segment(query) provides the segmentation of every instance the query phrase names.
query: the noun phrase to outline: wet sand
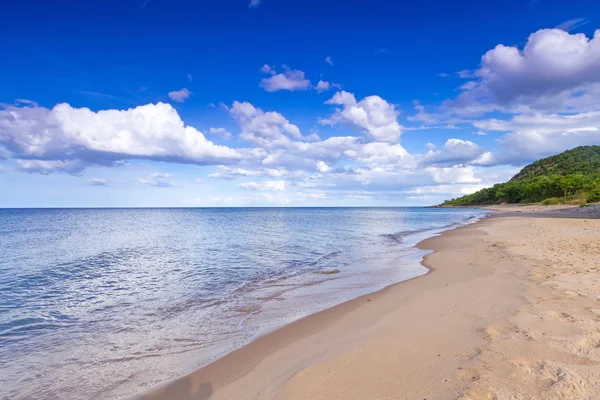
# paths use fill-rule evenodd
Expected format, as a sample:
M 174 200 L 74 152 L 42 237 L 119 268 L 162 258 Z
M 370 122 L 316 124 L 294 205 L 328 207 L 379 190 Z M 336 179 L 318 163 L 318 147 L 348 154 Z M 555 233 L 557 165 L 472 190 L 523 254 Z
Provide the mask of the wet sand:
M 450 231 L 419 243 L 420 248 L 434 250 L 423 262 L 432 271 L 424 276 L 400 283 L 302 319 L 271 333 L 195 372 L 155 389 L 139 398 L 179 400 L 198 399 L 345 399 L 600 399 L 600 219 L 568 218 L 532 210 L 525 216 L 515 216 L 514 211 L 499 210 L 494 217 Z

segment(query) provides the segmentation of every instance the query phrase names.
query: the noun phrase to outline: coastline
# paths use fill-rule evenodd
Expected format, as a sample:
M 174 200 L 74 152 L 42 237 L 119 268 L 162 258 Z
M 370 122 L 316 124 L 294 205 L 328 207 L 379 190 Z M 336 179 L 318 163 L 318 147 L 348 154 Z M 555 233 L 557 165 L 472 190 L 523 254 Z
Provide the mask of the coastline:
M 268 334 L 204 367 L 133 398 L 140 399 L 266 399 L 427 398 L 458 398 L 483 380 L 482 373 L 472 369 L 490 344 L 490 327 L 503 324 L 528 305 L 528 277 L 531 271 L 520 258 L 511 254 L 505 246 L 489 242 L 486 237 L 496 230 L 498 222 L 531 221 L 532 215 L 513 216 L 512 212 L 496 210 L 494 217 L 449 230 L 419 243 L 417 248 L 434 251 L 423 258 L 423 263 L 430 271 L 425 275 L 388 286 L 380 291 L 357 298 L 301 319 Z M 473 399 L 494 397 L 463 397 Z

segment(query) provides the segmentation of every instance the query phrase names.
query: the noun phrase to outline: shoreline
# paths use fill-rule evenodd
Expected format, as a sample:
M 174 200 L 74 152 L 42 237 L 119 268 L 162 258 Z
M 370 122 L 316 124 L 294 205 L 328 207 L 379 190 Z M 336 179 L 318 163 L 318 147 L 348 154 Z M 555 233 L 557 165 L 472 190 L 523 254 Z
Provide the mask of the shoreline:
M 376 382 L 354 386 L 364 374 L 349 370 L 343 385 L 330 387 L 326 395 L 315 393 L 306 398 L 325 399 L 347 398 L 349 394 L 356 396 L 366 388 L 367 393 L 384 390 L 379 394 L 411 391 L 421 396 L 422 388 L 415 391 L 415 387 L 427 386 L 428 398 L 444 398 L 449 395 L 456 396 L 466 391 L 473 378 L 464 379 L 449 375 L 432 386 L 428 379 L 433 365 L 443 375 L 449 371 L 461 370 L 480 354 L 486 340 L 481 334 L 489 323 L 505 320 L 526 303 L 524 294 L 527 269 L 515 269 L 515 260 L 508 256 L 502 247 L 492 249 L 500 262 L 505 264 L 511 278 L 496 276 L 497 269 L 479 261 L 478 268 L 471 267 L 489 247 L 482 237 L 490 227 L 503 218 L 516 219 L 512 211 L 495 209 L 493 213 L 473 223 L 453 228 L 418 243 L 416 248 L 433 251 L 420 262 L 429 270 L 425 275 L 390 285 L 376 292 L 362 296 L 300 319 L 256 339 L 252 342 L 188 374 L 133 397 L 135 399 L 208 399 L 303 398 L 307 386 L 312 387 L 325 376 L 333 369 L 332 364 L 348 362 L 346 354 L 359 348 L 372 348 L 373 337 L 385 337 L 383 348 L 368 364 L 378 372 Z M 468 286 L 474 279 L 486 283 L 474 289 L 480 292 L 483 287 L 498 294 L 489 297 L 475 308 L 493 308 L 493 313 L 486 316 L 487 325 L 453 313 L 441 299 L 453 297 L 457 309 L 464 308 L 471 312 L 472 305 L 465 301 L 465 294 L 455 288 L 459 286 Z M 381 360 L 389 350 L 411 368 L 401 367 L 393 361 L 394 369 Z M 470 263 L 463 253 L 465 239 L 476 243 L 479 249 L 470 253 Z M 458 330 L 450 344 L 435 331 L 443 328 L 446 333 Z M 555 218 L 564 215 L 545 215 L 537 213 L 517 216 L 526 221 L 533 216 Z M 442 353 L 454 346 L 456 355 L 441 362 Z M 459 266 L 447 261 L 451 253 L 464 261 Z M 393 336 L 388 328 L 395 324 L 391 332 L 397 332 L 398 324 L 408 332 Z M 409 326 L 416 314 L 421 318 L 419 326 Z M 466 298 L 471 302 L 479 300 L 477 295 L 467 293 Z M 424 294 L 439 301 L 423 301 Z M 377 382 L 381 386 L 382 381 L 384 389 L 372 387 Z M 348 386 L 354 387 L 351 392 L 346 392 Z M 407 382 L 405 374 L 413 377 Z M 415 347 L 423 350 L 415 354 Z M 439 309 L 431 314 L 433 307 Z
M 318 333 L 318 329 L 303 329 L 304 324 L 317 324 L 325 327 L 331 325 L 344 314 L 349 313 L 365 301 L 370 301 L 382 293 L 388 291 L 397 286 L 427 276 L 437 269 L 428 263 L 427 259 L 436 249 L 423 246 L 424 243 L 450 232 L 478 224 L 488 219 L 493 215 L 495 210 L 485 209 L 491 211 L 474 221 L 458 226 L 452 226 L 416 243 L 413 247 L 430 252 L 422 257 L 420 264 L 428 270 L 425 274 L 394 283 L 375 291 L 349 300 L 293 321 L 256 338 L 252 341 L 195 370 L 184 375 L 151 388 L 147 391 L 131 396 L 132 400 L 172 399 L 176 400 L 183 399 L 209 399 L 214 389 L 212 383 L 210 391 L 207 386 L 202 386 L 196 396 L 192 396 L 184 390 L 182 381 L 204 372 L 210 376 L 222 374 L 226 376 L 214 376 L 217 386 L 223 386 L 235 380 L 250 370 L 252 366 L 272 352 L 306 336 Z M 227 366 L 223 372 L 221 368 L 230 363 L 235 364 L 238 368 L 232 369 Z M 274 340 L 274 344 L 270 346 L 263 342 Z M 280 336 L 286 336 L 286 340 L 281 340 Z M 257 357 L 256 351 L 262 352 Z

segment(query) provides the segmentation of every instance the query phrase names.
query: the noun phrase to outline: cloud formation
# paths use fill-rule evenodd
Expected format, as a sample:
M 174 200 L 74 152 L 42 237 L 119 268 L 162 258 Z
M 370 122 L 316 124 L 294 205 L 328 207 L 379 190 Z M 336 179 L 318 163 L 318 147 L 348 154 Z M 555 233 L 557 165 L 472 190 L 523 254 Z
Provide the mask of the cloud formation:
M 234 101 L 232 106 L 229 110 L 230 113 L 240 125 L 241 131 L 240 137 L 244 140 L 265 148 L 288 145 L 292 139 L 301 140 L 303 137 L 298 127 L 290 123 L 282 114 L 275 112 L 265 112 L 249 103 Z
M 239 184 L 240 188 L 249 190 L 266 191 L 270 191 L 281 192 L 286 190 L 286 182 L 282 180 L 278 180 L 274 181 L 254 182 L 246 182 Z
M 492 119 L 476 121 L 474 125 L 479 128 L 488 131 L 508 132 L 497 141 L 503 151 L 498 156 L 498 162 L 516 165 L 520 165 L 582 145 L 597 145 L 600 141 L 600 112 L 596 111 L 569 115 L 553 114 L 529 114 L 517 115 L 507 120 Z
M 0 110 L 0 145 L 10 152 L 11 158 L 16 159 L 20 169 L 27 171 L 47 173 L 57 171 L 76 173 L 91 165 L 113 165 L 119 160 L 136 158 L 181 163 L 190 163 L 202 165 L 235 163 L 243 157 L 237 150 L 215 144 L 206 139 L 201 132 L 190 126 L 185 126 L 177 112 L 171 105 L 163 103 L 150 104 L 125 110 L 103 110 L 95 112 L 87 108 L 74 108 L 63 102 L 50 109 L 38 106 L 27 107 L 7 106 Z
M 139 181 L 142 184 L 154 187 L 164 188 L 173 186 L 174 185 L 167 180 L 170 176 L 170 174 L 166 173 L 155 172 L 144 178 L 140 178 Z
M 390 104 L 379 96 L 368 96 L 357 102 L 353 94 L 345 91 L 339 91 L 325 104 L 339 105 L 343 108 L 336 108 L 335 113 L 327 119 L 321 121 L 322 124 L 329 124 L 333 125 L 342 122 L 354 127 L 363 132 L 368 140 L 384 142 L 398 142 L 401 134 L 401 127 L 397 120 L 398 113 L 394 105 Z
M 89 184 L 93 186 L 107 186 L 107 182 L 105 179 L 95 178 L 94 178 L 89 180 Z
M 219 135 L 227 139 L 231 139 L 232 135 L 232 133 L 228 131 L 224 128 L 217 128 L 211 127 L 208 132 L 209 134 L 218 135 Z
M 522 50 L 514 46 L 499 45 L 483 55 L 480 68 L 473 73 L 475 79 L 466 84 L 464 93 L 448 105 L 463 108 L 478 103 L 492 105 L 489 110 L 507 108 L 518 111 L 518 108 L 548 110 L 551 106 L 559 111 L 568 111 L 569 104 L 564 102 L 585 94 L 591 85 L 600 84 L 600 30 L 596 31 L 591 39 L 584 34 L 571 34 L 561 29 L 542 29 L 530 35 L 527 42 Z M 460 74 L 466 78 L 468 74 Z
M 492 160 L 485 150 L 481 148 L 475 143 L 470 141 L 453 138 L 446 140 L 444 146 L 445 150 L 441 150 L 431 149 L 423 158 L 421 162 L 425 165 L 444 167 L 452 167 L 458 165 L 472 164 L 483 165 L 491 162 Z
M 311 81 L 305 78 L 305 72 L 298 70 L 293 70 L 284 65 L 284 73 L 277 73 L 273 68 L 266 64 L 261 69 L 262 72 L 272 75 L 268 78 L 261 79 L 260 86 L 268 92 L 273 92 L 283 90 L 291 91 L 306 90 L 311 87 Z
M 176 102 L 182 103 L 190 97 L 193 93 L 189 90 L 186 88 L 182 88 L 182 89 L 175 91 L 170 92 L 168 93 L 168 97 L 172 100 Z

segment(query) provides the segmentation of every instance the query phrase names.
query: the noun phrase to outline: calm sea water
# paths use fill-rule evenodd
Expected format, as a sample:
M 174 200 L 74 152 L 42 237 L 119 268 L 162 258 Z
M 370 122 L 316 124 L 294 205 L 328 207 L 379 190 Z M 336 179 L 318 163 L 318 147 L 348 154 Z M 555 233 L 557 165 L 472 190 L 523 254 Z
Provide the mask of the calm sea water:
M 415 208 L 265 208 L 259 209 L 0 209 L 0 399 L 88 399 L 125 398 L 164 381 L 186 373 L 283 324 L 385 286 L 428 272 L 419 264 L 424 252 L 412 247 L 418 241 L 444 229 L 466 223 L 482 216 L 483 211 Z

